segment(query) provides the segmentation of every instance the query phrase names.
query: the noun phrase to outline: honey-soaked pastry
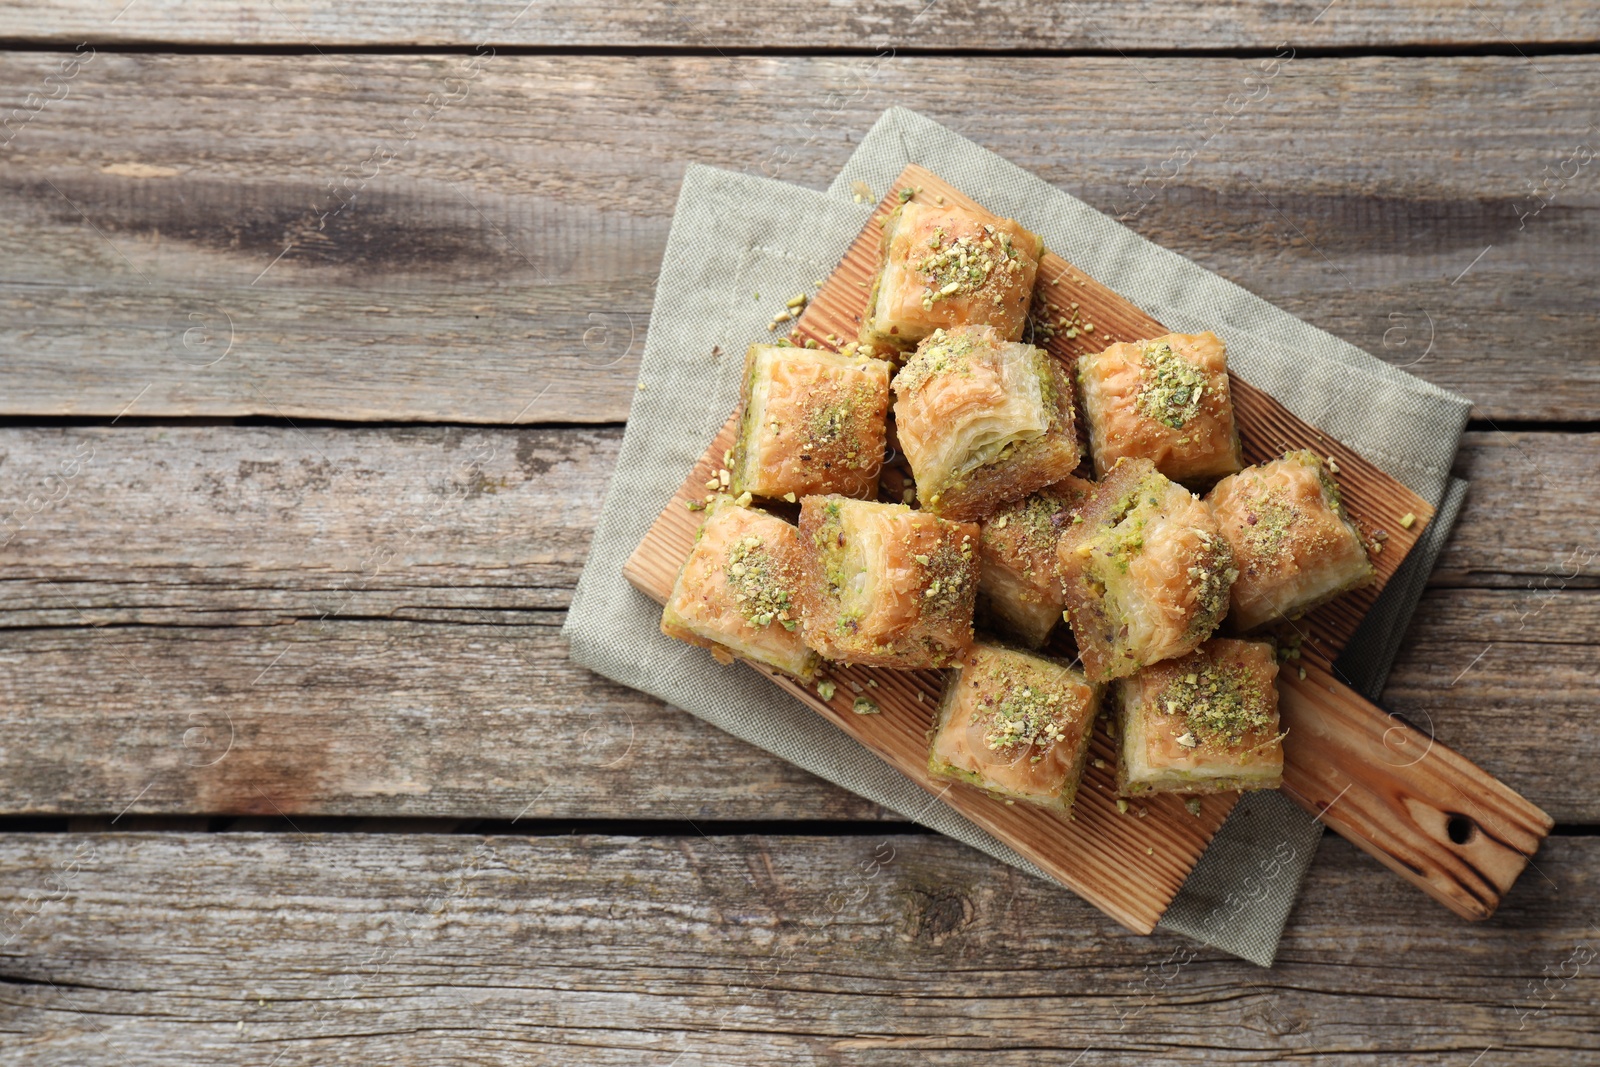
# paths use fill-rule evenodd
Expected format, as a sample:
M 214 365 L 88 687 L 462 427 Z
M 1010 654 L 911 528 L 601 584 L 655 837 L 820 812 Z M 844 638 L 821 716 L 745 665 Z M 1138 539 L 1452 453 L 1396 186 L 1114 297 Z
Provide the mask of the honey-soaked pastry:
M 966 651 L 948 677 L 936 718 L 928 766 L 932 776 L 964 782 L 1004 797 L 1031 803 L 1064 813 L 1070 811 L 1084 771 L 1100 700 L 1100 688 L 1089 683 L 1080 672 L 1045 657 L 979 642 Z
M 1337 485 L 1324 462 L 1311 451 L 1292 451 L 1277 459 L 1225 478 L 1205 497 L 1233 551 L 1239 575 L 1232 588 L 1230 623 L 1246 631 L 1276 620 L 1294 618 L 1346 591 L 1371 583 L 1376 576 L 1360 534 L 1343 509 Z
M 1243 467 L 1243 457 L 1230 396 L 1224 343 L 1211 332 L 1196 335 L 1170 334 L 1153 340 L 1118 343 L 1101 352 L 1078 357 L 1078 379 L 1097 477 L 1102 477 L 1122 458 L 1148 458 L 1166 478 L 1200 488 Z
M 819 661 L 817 655 L 804 645 L 795 590 L 799 578 L 802 553 L 797 528 L 780 518 L 721 497 L 712 504 L 664 608 L 660 628 L 666 635 L 708 648 L 723 663 L 737 656 L 772 667 L 805 682 L 813 678 Z
M 1282 782 L 1283 758 L 1275 682 L 1278 666 L 1271 644 L 1231 639 L 1212 639 L 1188 656 L 1158 663 L 1116 683 L 1113 701 L 1119 729 L 1118 787 L 1123 796 L 1160 792 L 1199 794 L 1223 791 L 1279 788 Z
M 1077 512 L 1083 522 L 1069 524 L 1057 546 L 1058 567 L 1070 622 L 1089 680 L 1099 682 L 1126 676 L 1149 664 L 1190 653 L 1215 630 L 1228 609 L 1230 588 L 1237 574 L 1229 546 L 1209 508 L 1197 496 L 1161 475 L 1149 460 L 1122 460 L 1093 490 Z
M 877 495 L 879 473 L 884 459 L 891 366 L 886 362 L 802 347 L 756 344 L 748 348 L 738 437 L 731 464 L 732 492 L 775 498 L 833 493 L 870 500 Z
M 802 573 L 798 590 L 805 644 L 831 661 L 905 669 L 945 667 L 972 642 L 974 603 L 978 578 L 978 528 L 975 524 L 950 522 L 900 504 L 875 503 L 833 495 L 803 497 L 800 518 Z
M 1005 504 L 1070 475 L 1080 461 L 1070 377 L 1043 349 L 1007 340 L 991 326 L 965 326 L 935 332 L 926 339 L 893 379 L 895 424 L 899 445 L 913 471 L 919 506 L 944 517 L 961 520 L 983 518 Z
M 1093 483 L 1072 476 L 1005 506 L 981 523 L 980 553 L 981 571 L 977 614 L 981 622 L 1032 648 L 1040 648 L 1061 618 L 1065 603 L 1056 569 L 1056 554 L 1059 537 L 1074 520 L 1077 508 L 1093 488 Z
M 1025 326 L 1043 246 L 1042 239 L 1010 219 L 994 218 L 954 206 L 938 207 L 914 201 L 901 205 L 885 219 L 879 272 L 869 295 L 868 307 L 860 336 L 861 346 L 879 355 L 907 352 L 935 329 L 970 324 L 992 325 L 1004 340 L 1019 340 Z

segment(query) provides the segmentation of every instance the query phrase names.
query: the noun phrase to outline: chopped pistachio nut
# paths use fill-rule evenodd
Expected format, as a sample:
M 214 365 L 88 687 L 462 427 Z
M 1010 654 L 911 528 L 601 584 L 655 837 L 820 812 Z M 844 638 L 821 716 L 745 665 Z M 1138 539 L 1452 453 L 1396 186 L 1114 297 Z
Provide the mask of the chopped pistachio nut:
M 787 300 L 785 307 L 791 309 L 803 308 L 807 303 L 809 298 L 805 293 L 801 293 Z
M 797 500 L 796 494 L 792 491 L 784 494 L 783 499 L 790 503 L 795 503 Z
M 1192 816 L 1199 817 L 1202 810 L 1200 797 L 1191 797 L 1185 801 L 1185 807 Z
M 729 545 L 726 555 L 725 573 L 737 607 L 749 626 L 759 628 L 776 622 L 792 632 L 799 623 L 791 614 L 792 607 L 787 578 L 780 563 L 765 549 L 760 538 L 750 534 Z
M 1298 678 L 1301 680 L 1305 680 L 1307 673 L 1304 667 L 1299 667 L 1297 670 Z
M 1129 802 L 1125 799 L 1120 798 L 1116 800 L 1116 805 L 1119 812 L 1125 814 L 1129 811 Z
M 1048 746 L 1064 741 L 1066 735 L 1059 718 L 1066 702 L 1066 695 L 1061 689 L 1022 682 L 1007 686 L 985 722 L 989 729 L 984 736 L 985 743 L 992 752 L 1015 748 L 1038 748 L 1031 758 L 1032 762 L 1039 762 Z
M 1103 758 L 1095 757 L 1092 761 L 1094 767 L 1098 769 L 1103 769 L 1107 767 L 1107 763 Z
M 1399 523 L 1404 529 L 1409 529 L 1416 523 L 1416 514 L 1408 512 L 1399 519 Z
M 868 697 L 862 696 L 856 698 L 853 703 L 852 709 L 855 714 L 862 715 L 878 714 L 881 709 L 877 703 Z
M 835 695 L 837 687 L 835 682 L 829 679 L 825 679 L 817 683 L 817 693 L 824 700 L 831 701 Z
M 1181 429 L 1198 414 L 1208 376 L 1205 371 L 1174 352 L 1169 343 L 1147 346 L 1141 354 L 1142 369 L 1138 400 L 1139 407 L 1145 415 L 1173 429 Z
M 1192 749 L 1208 742 L 1228 747 L 1238 745 L 1252 732 L 1270 727 L 1272 719 L 1270 703 L 1252 683 L 1248 673 L 1238 668 L 1212 667 L 1199 674 L 1191 672 L 1169 684 L 1155 696 L 1156 704 L 1166 715 L 1183 715 L 1188 730 L 1174 740 L 1181 746 Z

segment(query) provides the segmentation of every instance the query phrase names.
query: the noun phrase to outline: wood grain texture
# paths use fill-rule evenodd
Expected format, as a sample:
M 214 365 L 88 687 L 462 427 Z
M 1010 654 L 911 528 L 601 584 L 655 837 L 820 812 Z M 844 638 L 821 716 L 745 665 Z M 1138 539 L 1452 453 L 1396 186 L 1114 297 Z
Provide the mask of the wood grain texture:
M 117 813 L 152 781 L 145 769 L 168 767 L 129 814 L 269 809 L 254 789 L 305 804 L 295 813 L 514 818 L 530 800 L 518 751 L 567 754 L 595 720 L 635 729 L 640 752 L 705 752 L 670 776 L 647 777 L 633 757 L 607 770 L 625 735 L 590 734 L 605 760 L 542 760 L 537 773 L 557 782 L 530 815 L 741 819 L 872 817 L 878 810 L 657 702 L 568 667 L 555 630 L 577 577 L 621 435 L 617 428 L 544 430 L 129 425 L 90 427 L 0 428 L 0 659 L 0 748 L 5 812 Z M 1432 590 L 1425 596 L 1382 701 L 1567 822 L 1600 822 L 1588 753 L 1600 746 L 1600 656 L 1584 636 L 1600 633 L 1600 538 L 1600 502 L 1588 489 L 1600 448 L 1588 434 L 1468 433 L 1458 470 L 1475 485 Z M 250 761 L 231 756 L 205 775 L 184 763 L 211 757 L 182 746 L 189 727 L 227 724 L 204 714 L 221 705 L 250 731 Z M 298 783 L 291 772 L 307 748 L 332 753 L 316 790 Z M 513 750 L 473 732 L 478 721 L 503 725 Z M 62 493 L 61 462 L 95 451 Z M 249 684 L 293 641 L 295 649 L 255 686 Z M 1529 479 L 1526 454 L 1545 475 Z
M 913 106 L 1287 309 L 1429 379 L 1478 399 L 1481 414 L 1498 419 L 1571 419 L 1600 406 L 1600 366 L 1565 355 L 1597 344 L 1594 165 L 1569 164 L 1591 121 L 1584 103 L 1600 86 L 1595 57 L 1291 60 L 1263 84 L 1258 60 L 1163 59 L 1164 77 L 1136 83 L 1123 59 L 803 58 L 497 56 L 469 67 L 474 57 L 101 55 L 58 90 L 60 56 L 9 54 L 0 67 L 0 115 L 43 92 L 66 96 L 12 120 L 0 173 L 0 353 L 0 413 L 116 416 L 137 399 L 129 414 L 526 421 L 621 421 L 629 406 L 666 231 L 684 166 L 695 161 L 824 187 L 886 105 Z M 428 94 L 466 95 L 433 113 Z M 1234 116 L 1227 101 L 1241 92 L 1257 96 Z
M 1103 0 L 1080 0 L 1048 14 L 1017 0 L 959 0 L 932 5 L 918 3 L 773 0 L 732 8 L 702 0 L 685 0 L 661 7 L 551 0 L 529 5 L 518 0 L 419 6 L 394 2 L 317 4 L 302 0 L 227 0 L 197 9 L 178 0 L 142 0 L 124 10 L 124 0 L 70 0 L 41 8 L 10 0 L 0 6 L 0 38 L 29 41 L 215 44 L 372 45 L 751 48 L 1058 49 L 1272 48 L 1283 42 L 1318 47 L 1569 42 L 1600 39 L 1600 19 L 1592 8 L 1571 0 L 1531 7 L 1498 1 L 1412 0 L 1398 4 L 1327 9 L 1317 3 L 1230 2 L 1199 7 L 1170 0 L 1143 3 L 1136 9 Z M 1162 27 L 1153 39 L 1147 26 Z
M 559 635 L 560 612 L 524 611 L 451 624 L 309 619 L 270 627 L 143 626 L 0 631 L 0 811 L 7 813 L 220 813 L 263 816 L 316 814 L 489 818 L 882 819 L 881 809 L 679 711 L 572 665 Z
M 1576 1067 L 1600 1056 L 1592 920 L 1600 906 L 1600 848 L 1594 838 L 1553 838 L 1497 916 L 1464 938 L 1457 920 L 1395 891 L 1388 871 L 1329 834 L 1271 972 L 1168 935 L 1134 938 L 1057 888 L 940 837 L 791 838 L 767 837 L 672 838 L 305 835 L 283 834 L 8 835 L 1 839 L 0 1041 L 17 1067 L 103 1067 L 131 1063 L 297 1067 L 324 1063 L 626 1065 L 918 1064 L 1111 1065 L 1314 1063 L 1330 1067 L 1427 1062 Z
M 1401 720 L 1388 716 L 1322 669 L 1310 665 L 1301 677 L 1280 677 L 1280 722 L 1285 731 L 1283 792 L 1303 808 L 1458 915 L 1475 921 L 1491 917 L 1554 825 L 1547 814 L 1459 754 Z
M 293 815 L 515 817 L 547 787 L 528 818 L 852 819 L 881 817 L 878 809 L 655 700 L 570 667 L 553 612 L 461 611 L 450 621 L 332 619 L 269 627 L 122 625 L 0 630 L 0 813 L 140 814 L 275 813 L 263 793 Z M 1381 703 L 1461 752 L 1565 823 L 1600 823 L 1591 755 L 1600 745 L 1600 656 L 1573 636 L 1600 632 L 1600 593 L 1569 589 L 1535 612 L 1517 590 L 1441 589 L 1425 596 Z M 664 752 L 695 754 L 656 774 Z

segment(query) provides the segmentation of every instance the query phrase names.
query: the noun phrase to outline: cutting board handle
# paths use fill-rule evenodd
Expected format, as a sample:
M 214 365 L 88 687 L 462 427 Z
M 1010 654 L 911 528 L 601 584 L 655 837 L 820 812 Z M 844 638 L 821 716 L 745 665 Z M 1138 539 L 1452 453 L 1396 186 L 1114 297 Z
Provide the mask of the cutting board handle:
M 1286 729 L 1284 793 L 1332 828 L 1460 916 L 1476 920 L 1491 916 L 1554 824 L 1546 813 L 1452 750 L 1375 705 L 1313 663 L 1302 680 L 1292 664 L 1279 675 L 1281 720 Z

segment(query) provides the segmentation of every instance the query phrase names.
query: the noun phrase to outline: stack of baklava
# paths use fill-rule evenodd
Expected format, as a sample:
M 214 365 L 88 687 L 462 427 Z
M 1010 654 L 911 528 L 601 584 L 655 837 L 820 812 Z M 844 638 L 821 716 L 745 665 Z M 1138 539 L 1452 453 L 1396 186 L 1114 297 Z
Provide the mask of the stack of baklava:
M 1230 396 L 1224 343 L 1210 332 L 1117 343 L 1068 367 L 1023 339 L 1043 246 L 1015 221 L 911 201 L 885 223 L 882 261 L 858 341 L 837 352 L 782 343 L 752 345 L 747 356 L 737 446 L 662 616 L 663 632 L 813 682 L 826 662 L 898 669 L 949 669 L 931 734 L 930 771 L 1003 796 L 1068 812 L 1082 776 L 1103 698 L 1109 702 L 1121 795 L 1276 788 L 1282 773 L 1274 645 L 1250 636 L 1374 578 L 1362 536 L 1342 508 L 1329 465 L 1307 451 L 1245 469 Z M 887 502 L 879 478 L 892 442 L 909 467 L 915 488 Z M 1076 644 L 1077 661 L 1041 652 L 1063 621 Z M 1091 464 L 1083 464 L 1079 419 L 1086 424 Z

